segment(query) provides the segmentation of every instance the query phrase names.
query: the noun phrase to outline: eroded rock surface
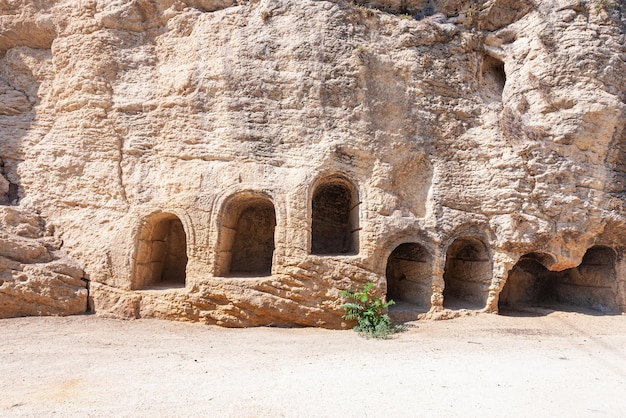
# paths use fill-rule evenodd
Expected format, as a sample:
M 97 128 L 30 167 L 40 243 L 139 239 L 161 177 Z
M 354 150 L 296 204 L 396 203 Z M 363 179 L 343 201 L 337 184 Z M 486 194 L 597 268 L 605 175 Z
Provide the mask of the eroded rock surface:
M 230 326 L 281 325 L 342 326 L 338 291 L 374 281 L 383 295 L 390 279 L 392 296 L 406 303 L 411 315 L 449 316 L 466 311 L 497 311 L 500 294 L 510 278 L 500 305 L 561 303 L 615 313 L 626 309 L 625 218 L 626 166 L 626 83 L 625 10 L 621 2 L 560 0 L 412 1 L 343 1 L 283 0 L 231 1 L 60 0 L 12 2 L 0 5 L 0 132 L 2 136 L 0 189 L 5 203 L 36 212 L 53 224 L 67 254 L 77 261 L 91 281 L 91 305 L 98 314 L 129 318 L 154 317 L 200 321 Z M 37 242 L 11 237 L 18 249 L 10 257 L 47 257 Z M 529 290 L 535 282 L 549 290 L 541 297 Z
M 33 315 L 68 315 L 86 312 L 88 293 L 81 268 L 60 251 L 61 242 L 52 235 L 52 230 L 46 227 L 41 217 L 34 213 L 12 207 L 0 207 L 0 318 Z

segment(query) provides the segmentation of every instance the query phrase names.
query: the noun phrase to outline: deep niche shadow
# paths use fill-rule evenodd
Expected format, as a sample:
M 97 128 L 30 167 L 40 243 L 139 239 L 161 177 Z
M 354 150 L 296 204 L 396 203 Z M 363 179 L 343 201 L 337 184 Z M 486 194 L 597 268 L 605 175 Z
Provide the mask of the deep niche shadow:
M 424 247 L 417 243 L 404 243 L 397 246 L 388 258 L 386 270 L 387 288 L 387 300 L 394 300 L 395 304 L 389 307 L 389 314 L 394 322 L 399 323 L 416 320 L 418 315 L 429 310 L 432 291 L 432 257 Z
M 544 316 L 556 311 L 584 313 L 590 315 L 609 315 L 622 314 L 617 299 L 617 277 L 615 268 L 616 254 L 612 248 L 597 245 L 588 250 L 579 266 L 559 272 L 551 272 L 541 263 L 537 254 L 533 253 L 522 256 L 509 273 L 507 281 L 500 295 L 498 307 L 500 315 L 513 316 Z
M 168 213 L 159 213 L 150 217 L 143 222 L 136 241 L 136 252 L 134 258 L 133 289 L 143 289 L 160 290 L 182 288 L 186 287 L 187 244 L 185 230 L 180 220 L 176 215 Z
M 473 310 L 484 308 L 487 300 L 492 274 L 492 264 L 487 246 L 480 238 L 467 236 L 456 239 L 449 247 L 446 253 L 446 261 L 444 273 L 445 286 L 443 295 L 445 308 L 454 310 L 467 309 Z

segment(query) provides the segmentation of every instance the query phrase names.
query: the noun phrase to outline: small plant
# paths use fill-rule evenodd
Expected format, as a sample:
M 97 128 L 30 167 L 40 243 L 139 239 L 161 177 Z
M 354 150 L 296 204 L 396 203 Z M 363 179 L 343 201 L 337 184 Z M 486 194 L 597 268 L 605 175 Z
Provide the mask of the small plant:
M 392 299 L 384 304 L 381 299 L 373 296 L 372 291 L 374 283 L 369 281 L 360 291 L 353 292 L 346 290 L 340 291 L 340 296 L 349 300 L 339 307 L 344 310 L 343 318 L 347 320 L 356 320 L 357 324 L 353 329 L 366 337 L 385 339 L 389 338 L 391 334 L 398 332 L 398 328 L 392 324 L 390 318 L 386 312 L 388 307 L 396 303 Z

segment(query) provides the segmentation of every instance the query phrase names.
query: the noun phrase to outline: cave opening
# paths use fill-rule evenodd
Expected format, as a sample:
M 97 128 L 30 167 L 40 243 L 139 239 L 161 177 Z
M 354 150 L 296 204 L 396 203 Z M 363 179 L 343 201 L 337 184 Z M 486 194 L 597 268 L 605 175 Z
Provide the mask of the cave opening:
M 387 300 L 393 300 L 398 303 L 407 303 L 420 310 L 427 311 L 430 307 L 430 301 L 432 293 L 432 272 L 431 257 L 427 250 L 421 245 L 417 243 L 404 243 L 397 246 L 388 258 L 386 269 L 387 289 Z
M 479 309 L 485 307 L 492 276 L 492 265 L 486 245 L 480 239 L 471 237 L 457 238 L 448 248 L 446 255 L 446 262 L 444 272 L 444 307 L 451 309 Z
M 358 217 L 359 202 L 356 196 L 354 185 L 342 178 L 333 178 L 319 185 L 315 190 L 312 201 L 311 238 L 311 254 L 328 255 L 353 254 L 358 253 L 359 238 Z
M 255 195 L 245 195 L 234 199 L 227 205 L 224 211 L 221 232 L 221 265 L 218 269 L 221 276 L 264 276 L 271 275 L 273 254 L 275 249 L 274 237 L 276 224 L 276 217 L 274 205 L 269 199 Z
M 507 280 L 499 298 L 499 310 L 517 312 L 526 310 L 530 308 L 542 308 L 550 310 L 581 311 L 589 310 L 600 313 L 618 313 L 620 309 L 617 299 L 617 292 L 616 283 L 617 277 L 615 267 L 616 255 L 613 249 L 603 246 L 594 246 L 587 250 L 579 266 L 562 271 L 552 272 L 545 267 L 531 253 L 521 257 L 509 273 Z
M 186 236 L 182 223 L 176 215 L 163 213 L 151 217 L 144 221 L 138 233 L 134 264 L 135 268 L 132 286 L 135 289 L 164 288 L 172 288 L 185 287 L 186 279 L 186 267 L 188 262 Z

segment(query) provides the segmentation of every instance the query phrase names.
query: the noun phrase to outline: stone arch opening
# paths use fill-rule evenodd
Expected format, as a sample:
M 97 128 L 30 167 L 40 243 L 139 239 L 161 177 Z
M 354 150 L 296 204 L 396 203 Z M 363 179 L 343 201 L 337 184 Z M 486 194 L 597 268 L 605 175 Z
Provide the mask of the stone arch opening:
M 545 267 L 531 254 L 521 257 L 509 273 L 507 280 L 499 298 L 499 309 L 504 311 L 511 310 L 520 310 L 531 307 L 546 308 L 552 310 L 570 310 L 589 309 L 605 313 L 619 312 L 620 308 L 617 299 L 617 290 L 616 286 L 617 276 L 615 267 L 616 255 L 613 249 L 603 246 L 594 246 L 587 250 L 579 266 L 559 272 L 552 272 Z
M 182 223 L 176 215 L 165 213 L 161 213 L 150 217 L 143 222 L 139 229 L 136 241 L 136 249 L 134 259 L 134 271 L 132 283 L 133 289 L 161 288 L 171 288 L 184 287 L 186 283 L 187 249 L 186 234 Z
M 553 298 L 552 282 L 553 274 L 539 260 L 531 255 L 522 256 L 510 271 L 505 285 L 500 294 L 498 304 L 499 310 L 515 309 L 528 306 L 534 306 L 544 303 Z
M 395 248 L 388 258 L 386 269 L 387 289 L 387 300 L 392 299 L 397 302 L 406 302 L 426 311 L 430 308 L 430 301 L 432 293 L 432 268 L 431 257 L 427 250 L 421 245 L 417 243 L 404 243 Z
M 312 200 L 311 241 L 311 253 L 321 255 L 358 254 L 359 248 L 359 202 L 355 186 L 343 177 L 332 177 L 325 180 L 315 188 Z
M 488 55 L 484 55 L 482 61 L 481 69 L 480 92 L 484 100 L 491 102 L 501 102 L 503 92 L 506 82 L 506 75 L 504 66 L 504 62 L 497 58 Z
M 274 236 L 276 224 L 276 217 L 274 205 L 269 199 L 256 195 L 246 194 L 232 200 L 224 209 L 221 231 L 221 265 L 218 269 L 221 276 L 265 276 L 271 274 L 273 253 L 275 248 Z
M 492 277 L 492 263 L 486 246 L 481 239 L 471 237 L 463 237 L 457 239 L 448 247 L 444 272 L 444 307 L 452 309 L 479 309 L 485 307 Z

